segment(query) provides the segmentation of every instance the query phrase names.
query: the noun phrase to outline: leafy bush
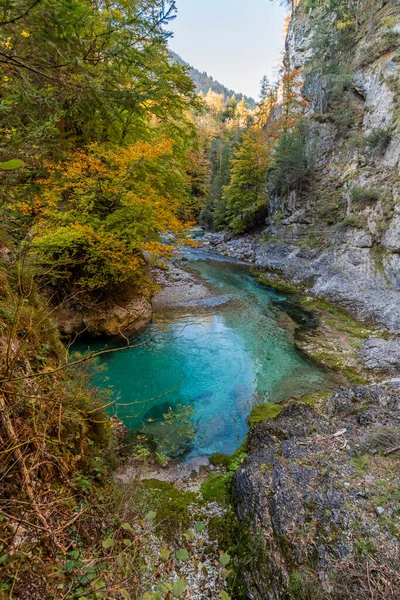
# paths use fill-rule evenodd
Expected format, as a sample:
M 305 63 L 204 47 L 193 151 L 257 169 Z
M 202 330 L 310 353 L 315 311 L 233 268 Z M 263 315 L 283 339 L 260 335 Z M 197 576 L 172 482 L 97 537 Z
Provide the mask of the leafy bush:
M 339 225 L 341 225 L 345 227 L 353 227 L 359 229 L 364 229 L 366 223 L 365 222 L 365 218 L 364 218 L 360 215 L 352 214 L 345 218 Z
M 391 30 L 391 31 L 386 32 L 383 37 L 384 47 L 385 49 L 389 49 L 393 46 L 397 45 L 399 41 L 400 36 L 398 35 L 400 34 L 395 31 Z
M 35 225 L 34 229 L 33 248 L 40 264 L 50 272 L 53 281 L 57 278 L 60 286 L 67 281 L 78 289 L 93 290 L 132 279 L 137 286 L 148 286 L 147 265 L 143 257 L 143 252 L 165 254 L 167 247 L 159 241 L 158 233 L 169 231 L 179 231 L 181 227 L 177 214 L 180 206 L 181 189 L 177 189 L 171 181 L 169 171 L 173 169 L 172 144 L 169 140 L 159 139 L 152 143 L 140 142 L 127 148 L 118 148 L 95 144 L 74 153 L 64 165 L 48 164 L 49 176 L 41 181 L 41 188 L 30 204 L 22 200 L 16 207 L 23 216 L 31 211 Z

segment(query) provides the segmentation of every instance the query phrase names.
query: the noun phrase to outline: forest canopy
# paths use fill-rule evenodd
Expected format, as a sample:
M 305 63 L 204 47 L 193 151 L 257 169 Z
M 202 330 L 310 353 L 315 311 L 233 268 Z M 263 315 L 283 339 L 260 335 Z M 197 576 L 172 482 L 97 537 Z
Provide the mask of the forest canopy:
M 105 288 L 110 284 L 130 278 L 139 286 L 145 282 L 147 267 L 143 252 L 152 255 L 164 250 L 159 242 L 159 234 L 168 230 L 179 231 L 186 220 L 193 219 L 190 200 L 191 186 L 190 171 L 197 142 L 193 116 L 202 107 L 185 68 L 170 60 L 167 25 L 175 15 L 175 2 L 160 0 L 123 0 L 111 3 L 82 0 L 29 0 L 18 2 L 6 0 L 0 15 L 0 61 L 2 69 L 0 115 L 1 140 L 0 149 L 3 159 L 20 159 L 24 166 L 16 171 L 3 171 L 0 198 L 7 220 L 2 224 L 12 241 L 29 243 L 33 260 L 59 284 L 68 282 L 81 289 Z

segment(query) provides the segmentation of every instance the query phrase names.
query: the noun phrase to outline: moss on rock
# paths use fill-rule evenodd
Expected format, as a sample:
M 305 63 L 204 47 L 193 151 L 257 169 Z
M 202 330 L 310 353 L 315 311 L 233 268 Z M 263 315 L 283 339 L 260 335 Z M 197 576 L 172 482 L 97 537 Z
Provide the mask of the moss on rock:
M 215 501 L 219 503 L 223 503 L 227 500 L 229 495 L 228 493 L 226 475 L 218 473 L 210 473 L 201 485 L 201 491 L 204 501 Z
M 282 412 L 283 408 L 280 404 L 268 402 L 253 408 L 249 417 L 249 425 L 252 426 L 256 423 L 273 419 L 275 418 Z
M 279 274 L 275 273 L 268 272 L 264 272 L 253 270 L 253 274 L 259 283 L 266 286 L 270 287 L 282 293 L 287 294 L 297 294 L 301 290 L 301 286 L 293 284 L 289 282 Z
M 210 457 L 210 464 L 214 466 L 219 466 L 224 467 L 228 469 L 235 465 L 236 462 L 246 453 L 247 445 L 247 437 L 238 449 L 232 454 L 228 455 L 221 453 L 216 453 Z
M 189 506 L 197 501 L 197 495 L 192 492 L 183 492 L 179 490 L 171 483 L 154 479 L 143 480 L 133 499 L 135 502 L 139 511 L 143 513 L 143 517 L 149 510 L 156 511 L 157 527 L 157 531 L 166 539 L 173 539 L 179 536 L 183 530 L 189 526 L 190 521 Z

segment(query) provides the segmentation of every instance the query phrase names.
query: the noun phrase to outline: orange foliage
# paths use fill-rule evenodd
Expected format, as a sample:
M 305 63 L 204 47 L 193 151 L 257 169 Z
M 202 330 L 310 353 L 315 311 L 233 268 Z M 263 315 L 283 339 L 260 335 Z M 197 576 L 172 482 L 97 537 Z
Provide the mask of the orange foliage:
M 168 177 L 164 180 L 162 175 L 172 150 L 171 140 L 161 139 L 152 143 L 143 142 L 124 148 L 112 148 L 94 144 L 75 152 L 61 167 L 55 163 L 46 163 L 48 176 L 40 181 L 41 189 L 30 204 L 20 204 L 18 208 L 22 214 L 34 214 L 36 220 L 33 246 L 43 264 L 58 272 L 59 278 L 70 280 L 79 287 L 91 289 L 102 287 L 131 278 L 141 285 L 147 281 L 147 261 L 154 255 L 169 255 L 171 248 L 161 243 L 159 235 L 168 231 L 181 232 L 184 228 L 177 215 L 180 205 L 179 200 L 168 188 Z

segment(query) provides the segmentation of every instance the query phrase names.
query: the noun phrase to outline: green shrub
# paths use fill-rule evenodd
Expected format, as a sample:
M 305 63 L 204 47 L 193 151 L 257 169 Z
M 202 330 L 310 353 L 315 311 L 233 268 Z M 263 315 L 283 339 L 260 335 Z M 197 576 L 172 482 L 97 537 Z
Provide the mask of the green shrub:
M 389 128 L 376 128 L 371 131 L 371 133 L 365 136 L 365 140 L 367 147 L 379 154 L 383 154 L 387 148 L 391 140 L 391 133 Z
M 339 225 L 346 227 L 354 227 L 358 229 L 364 229 L 364 228 L 366 224 L 365 219 L 363 216 L 355 214 L 351 214 L 342 221 Z
M 398 45 L 399 39 L 400 38 L 399 33 L 393 30 L 392 30 L 385 33 L 382 38 L 384 46 L 382 47 L 386 50 L 388 50 L 391 48 L 396 45 Z
M 351 189 L 350 193 L 352 202 L 359 205 L 369 204 L 378 201 L 379 197 L 379 192 L 374 189 L 365 188 L 367 187 L 360 185 L 354 185 Z

